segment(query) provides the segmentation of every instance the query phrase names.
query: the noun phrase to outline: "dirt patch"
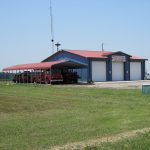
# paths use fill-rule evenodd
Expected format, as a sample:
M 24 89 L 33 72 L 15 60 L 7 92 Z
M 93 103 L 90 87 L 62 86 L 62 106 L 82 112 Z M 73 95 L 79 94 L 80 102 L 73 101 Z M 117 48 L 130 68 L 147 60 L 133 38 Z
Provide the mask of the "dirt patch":
M 79 150 L 83 150 L 85 147 L 90 146 L 95 146 L 95 145 L 97 146 L 101 144 L 101 143 L 110 142 L 116 142 L 120 140 L 131 138 L 138 136 L 138 134 L 142 134 L 145 133 L 150 132 L 150 128 L 145 128 L 141 129 L 125 132 L 118 134 L 106 137 L 98 138 L 97 139 L 84 141 L 72 143 L 61 146 L 57 146 L 50 149 L 53 150 L 74 150 L 78 149 Z

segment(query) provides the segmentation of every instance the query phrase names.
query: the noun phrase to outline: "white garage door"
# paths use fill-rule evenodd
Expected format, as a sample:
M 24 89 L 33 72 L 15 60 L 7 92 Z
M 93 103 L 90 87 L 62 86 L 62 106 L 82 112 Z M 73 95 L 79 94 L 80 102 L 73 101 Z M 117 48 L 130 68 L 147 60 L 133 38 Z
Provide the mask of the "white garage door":
M 124 79 L 124 63 L 122 62 L 112 62 L 112 80 L 115 81 L 123 81 Z
M 141 80 L 141 62 L 130 62 L 130 80 Z
M 92 61 L 92 81 L 96 82 L 97 80 L 97 82 L 100 81 L 106 81 L 106 62 L 104 61 Z

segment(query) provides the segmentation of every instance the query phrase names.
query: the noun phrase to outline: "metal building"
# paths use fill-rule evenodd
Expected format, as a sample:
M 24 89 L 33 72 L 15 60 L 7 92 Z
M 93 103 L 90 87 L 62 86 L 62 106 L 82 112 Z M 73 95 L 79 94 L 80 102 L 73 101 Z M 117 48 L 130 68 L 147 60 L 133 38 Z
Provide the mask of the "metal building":
M 4 71 L 19 70 L 24 70 L 28 69 L 37 70 L 37 69 L 41 70 L 45 70 L 53 68 L 64 69 L 73 70 L 71 71 L 77 72 L 78 76 L 79 76 L 81 81 L 94 82 L 116 81 L 120 81 L 139 80 L 144 80 L 145 76 L 145 62 L 148 60 L 141 57 L 136 56 L 132 56 L 123 52 L 119 51 L 116 52 L 100 51 L 76 50 L 66 50 L 62 49 L 45 59 L 40 63 L 33 64 L 19 65 L 11 67 L 5 68 Z
M 103 51 L 105 52 L 99 51 L 98 51 L 78 50 L 60 50 L 54 54 L 44 60 L 43 61 L 43 62 L 59 60 L 63 59 L 68 60 L 72 60 L 73 62 L 77 62 L 85 65 L 86 67 L 83 74 L 81 76 L 85 76 L 87 77 L 87 81 L 89 82 L 94 81 L 92 82 L 109 81 L 117 81 L 140 80 L 144 80 L 145 74 L 145 61 L 148 60 L 141 57 L 135 56 L 134 56 L 124 53 L 120 51 L 116 52 L 109 52 Z M 80 70 L 78 73 L 80 74 Z

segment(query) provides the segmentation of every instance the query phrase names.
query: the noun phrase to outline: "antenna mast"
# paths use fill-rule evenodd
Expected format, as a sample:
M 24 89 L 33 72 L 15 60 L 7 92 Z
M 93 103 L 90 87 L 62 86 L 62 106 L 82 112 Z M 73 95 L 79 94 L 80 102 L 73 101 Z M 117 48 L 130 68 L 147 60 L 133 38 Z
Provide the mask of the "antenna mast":
M 53 22 L 53 17 L 52 4 L 52 0 L 50 0 L 50 12 L 51 26 L 51 35 L 52 49 L 52 53 L 54 53 L 54 35 Z

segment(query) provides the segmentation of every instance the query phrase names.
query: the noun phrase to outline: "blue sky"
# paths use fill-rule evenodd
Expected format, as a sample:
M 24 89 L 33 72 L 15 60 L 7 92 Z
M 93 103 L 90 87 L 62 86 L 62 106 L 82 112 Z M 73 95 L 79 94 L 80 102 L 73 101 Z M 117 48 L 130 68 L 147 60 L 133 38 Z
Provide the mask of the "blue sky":
M 108 51 L 122 51 L 129 54 L 141 56 L 150 59 L 150 18 L 149 20 L 150 12 L 150 0 L 52 0 L 53 6 L 54 26 L 55 42 L 61 42 L 61 49 L 78 49 L 101 50 L 101 43 L 104 42 L 104 49 Z M 50 25 L 49 0 L 1 0 L 0 5 L 0 70 L 5 67 L 18 64 L 26 63 L 39 62 L 50 55 L 52 54 L 51 46 Z M 150 65 L 148 61 L 147 68 L 150 73 Z

